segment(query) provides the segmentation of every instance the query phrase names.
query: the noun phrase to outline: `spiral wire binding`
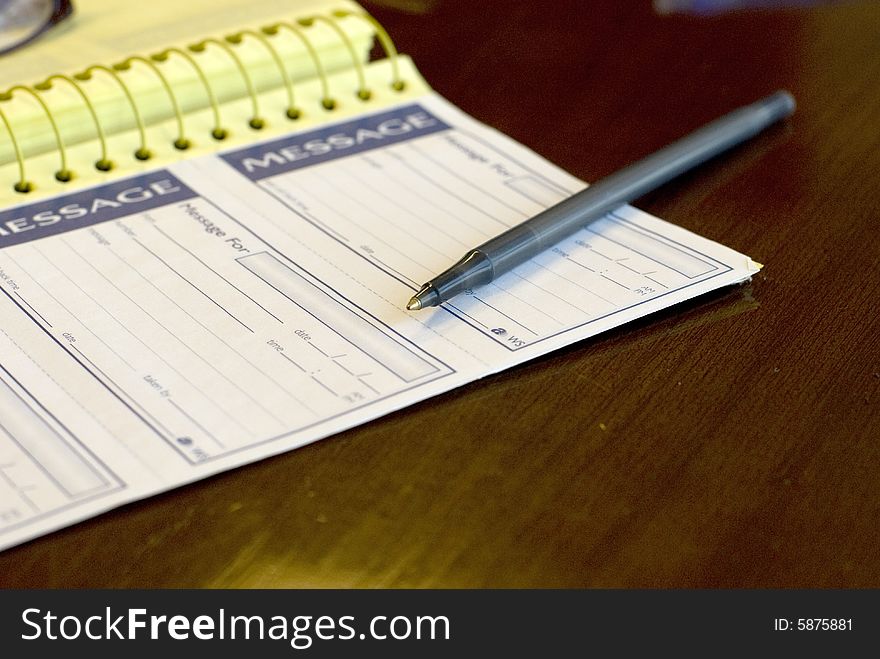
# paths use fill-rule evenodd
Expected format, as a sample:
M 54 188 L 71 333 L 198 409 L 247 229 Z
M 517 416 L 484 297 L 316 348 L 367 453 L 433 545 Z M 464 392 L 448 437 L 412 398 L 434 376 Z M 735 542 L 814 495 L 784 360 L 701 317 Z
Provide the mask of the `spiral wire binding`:
M 54 74 L 42 82 L 33 85 L 34 89 L 41 91 L 47 91 L 52 89 L 54 80 L 62 80 L 66 82 L 74 88 L 83 101 L 93 121 L 100 145 L 101 157 L 95 163 L 96 169 L 100 171 L 110 171 L 113 167 L 113 162 L 109 159 L 105 133 L 92 103 L 88 96 L 82 88 L 80 84 L 73 79 L 63 74 Z
M 365 101 L 370 99 L 372 93 L 367 89 L 363 66 L 358 57 L 353 44 L 350 38 L 334 19 L 326 16 L 317 15 L 311 17 L 298 19 L 298 23 L 305 27 L 309 27 L 316 22 L 321 22 L 329 26 L 339 37 L 345 46 L 350 55 L 355 68 L 359 84 L 356 94 L 360 99 Z
M 252 80 L 245 67 L 242 61 L 229 45 L 215 38 L 209 38 L 199 42 L 188 46 L 189 50 L 196 53 L 200 53 L 205 52 L 208 44 L 213 44 L 224 50 L 230 57 L 235 64 L 243 79 L 247 92 L 250 97 L 252 106 L 252 116 L 248 123 L 250 127 L 256 130 L 262 129 L 265 125 L 265 121 L 260 117 L 258 96 Z
M 327 111 L 335 109 L 336 105 L 336 101 L 330 96 L 329 89 L 329 84 L 325 69 L 312 43 L 300 28 L 291 23 L 285 22 L 280 22 L 273 25 L 261 28 L 262 33 L 272 36 L 278 35 L 279 28 L 286 28 L 300 40 L 306 49 L 311 59 L 322 88 L 321 106 Z
M 214 121 L 214 126 L 211 132 L 212 137 L 217 140 L 224 140 L 228 135 L 228 131 L 221 126 L 219 105 L 210 83 L 202 68 L 190 54 L 176 47 L 171 47 L 159 53 L 151 55 L 152 60 L 162 63 L 168 61 L 170 53 L 177 54 L 184 58 L 195 70 L 205 89 L 209 104 L 212 110 Z
M 47 105 L 36 91 L 24 85 L 15 85 L 0 96 L 0 100 L 11 100 L 14 92 L 20 90 L 33 97 L 43 109 L 51 125 L 60 157 L 61 164 L 60 169 L 56 171 L 55 177 L 58 181 L 67 182 L 72 179 L 72 174 L 67 166 L 67 161 L 66 150 L 53 114 Z
M 128 71 L 131 67 L 131 63 L 136 61 L 141 62 L 151 69 L 157 76 L 168 95 L 177 124 L 178 128 L 178 136 L 173 142 L 174 147 L 180 150 L 187 150 L 191 145 L 190 141 L 184 136 L 184 120 L 176 96 L 171 87 L 166 77 L 152 61 L 141 56 L 136 55 L 128 58 L 122 62 L 113 65 L 113 68 L 118 71 Z
M 327 73 L 319 55 L 306 31 L 317 23 L 324 24 L 337 35 L 351 58 L 358 82 L 355 96 L 363 102 L 372 98 L 372 91 L 367 87 L 364 66 L 358 57 L 354 44 L 337 20 L 351 17 L 366 21 L 375 31 L 377 39 L 390 62 L 392 72 L 391 89 L 398 92 L 405 90 L 405 82 L 399 75 L 398 53 L 388 33 L 378 21 L 368 13 L 337 9 L 328 16 L 318 15 L 297 19 L 295 23 L 283 21 L 254 30 L 244 29 L 223 39 L 209 38 L 188 46 L 187 51 L 173 46 L 148 57 L 134 55 L 111 67 L 96 64 L 70 77 L 63 74 L 55 74 L 32 86 L 16 85 L 0 93 L 0 103 L 11 100 L 15 91 L 21 91 L 33 97 L 44 111 L 52 129 L 61 163 L 54 177 L 61 182 L 70 182 L 75 176 L 68 167 L 67 154 L 55 116 L 40 94 L 53 88 L 53 81 L 62 80 L 72 86 L 84 103 L 92 119 L 100 146 L 101 155 L 94 165 L 100 171 L 109 171 L 115 166 L 108 156 L 106 134 L 94 105 L 87 92 L 80 83 L 92 80 L 94 71 L 101 71 L 111 76 L 122 91 L 132 111 L 139 137 L 139 146 L 134 153 L 135 158 L 141 161 L 151 159 L 152 153 L 147 146 L 146 126 L 133 94 L 120 74 L 131 70 L 134 62 L 142 63 L 153 71 L 168 95 L 178 128 L 173 146 L 180 150 L 188 149 L 192 143 L 186 136 L 183 113 L 173 87 L 157 64 L 165 64 L 173 53 L 185 59 L 195 71 L 203 86 L 213 115 L 212 138 L 223 141 L 229 132 L 222 127 L 219 103 L 208 76 L 192 54 L 204 53 L 209 45 L 216 45 L 228 55 L 240 73 L 252 105 L 252 115 L 247 124 L 254 130 L 262 129 L 266 122 L 260 115 L 258 93 L 244 63 L 231 46 L 239 46 L 247 36 L 260 42 L 276 64 L 287 95 L 286 117 L 291 120 L 299 119 L 303 113 L 295 104 L 294 84 L 281 56 L 268 37 L 276 38 L 283 28 L 294 35 L 305 48 L 321 87 L 321 107 L 329 111 L 335 109 L 338 103 L 331 95 Z M 0 106 L 0 119 L 9 135 L 19 170 L 19 179 L 12 187 L 17 193 L 31 192 L 35 186 L 26 177 L 25 157 L 8 116 Z
M 16 192 L 25 193 L 30 192 L 33 188 L 33 184 L 27 181 L 25 173 L 24 158 L 12 127 L 5 113 L 0 106 L 0 118 L 8 131 L 17 161 L 19 170 L 19 181 L 14 184 L 13 188 Z
M 152 155 L 146 144 L 146 130 L 139 110 L 132 94 L 127 85 L 113 69 L 100 64 L 89 66 L 85 71 L 73 75 L 77 80 L 86 81 L 92 79 L 92 72 L 99 70 L 107 73 L 116 81 L 123 91 L 131 108 L 139 131 L 140 145 L 134 154 L 137 159 L 142 160 L 148 160 Z
M 386 56 L 390 61 L 392 72 L 392 77 L 391 88 L 396 91 L 401 91 L 405 89 L 405 83 L 400 76 L 398 62 L 398 52 L 390 36 L 381 23 L 368 13 L 345 10 L 336 10 L 332 12 L 334 17 L 338 18 L 353 17 L 359 18 L 365 21 L 374 28 L 377 37 L 384 51 Z
M 293 84 L 289 74 L 278 52 L 264 36 L 257 32 L 247 29 L 225 37 L 227 42 L 237 45 L 242 43 L 245 36 L 251 36 L 261 43 L 267 50 L 277 66 L 284 84 L 287 95 L 288 105 L 285 113 L 288 118 L 293 119 L 299 118 L 301 113 L 295 106 Z

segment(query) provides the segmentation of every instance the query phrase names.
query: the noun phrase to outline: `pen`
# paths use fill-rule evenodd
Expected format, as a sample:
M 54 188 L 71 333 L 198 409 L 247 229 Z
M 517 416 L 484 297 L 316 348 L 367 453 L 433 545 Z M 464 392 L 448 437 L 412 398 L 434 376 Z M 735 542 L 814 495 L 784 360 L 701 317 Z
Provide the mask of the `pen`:
M 795 108 L 794 98 L 788 91 L 778 91 L 770 96 L 726 114 L 645 158 L 614 173 L 468 252 L 461 260 L 422 286 L 406 305 L 407 310 L 413 311 L 441 304 L 464 290 L 488 283 L 609 212 L 643 195 L 724 151 L 754 136 L 773 123 L 791 114 Z

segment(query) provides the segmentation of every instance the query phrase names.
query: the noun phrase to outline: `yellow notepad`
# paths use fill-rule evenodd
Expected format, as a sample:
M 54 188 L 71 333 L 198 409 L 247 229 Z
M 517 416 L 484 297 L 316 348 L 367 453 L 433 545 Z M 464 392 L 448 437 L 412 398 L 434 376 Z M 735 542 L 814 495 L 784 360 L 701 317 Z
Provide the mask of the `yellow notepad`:
M 362 86 L 369 88 L 371 106 L 389 102 L 391 78 L 382 79 L 366 61 L 378 28 L 354 2 L 312 0 L 245 3 L 234 0 L 181 2 L 157 0 L 137 8 L 112 0 L 79 1 L 73 17 L 28 46 L 3 58 L 0 70 L 0 111 L 8 126 L 0 122 L 0 206 L 18 201 L 9 188 L 22 182 L 21 167 L 34 197 L 57 193 L 151 167 L 314 124 L 363 110 L 367 105 L 356 95 Z M 105 174 L 94 167 L 105 155 L 114 167 Z M 55 176 L 63 168 L 74 180 L 60 185 Z M 134 155 L 147 150 L 151 157 L 143 162 Z M 222 141 L 211 136 L 219 128 L 225 133 Z M 259 131 L 249 126 L 256 118 L 262 127 Z M 188 143 L 186 151 L 174 147 Z

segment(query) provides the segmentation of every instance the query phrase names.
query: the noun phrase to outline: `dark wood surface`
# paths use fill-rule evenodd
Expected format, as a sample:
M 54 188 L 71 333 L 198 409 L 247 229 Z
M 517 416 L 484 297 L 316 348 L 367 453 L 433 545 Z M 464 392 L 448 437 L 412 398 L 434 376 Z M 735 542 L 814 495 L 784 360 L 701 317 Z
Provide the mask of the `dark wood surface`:
M 749 284 L 711 294 L 318 443 L 110 512 L 0 554 L 0 586 L 13 587 L 880 587 L 880 160 L 880 5 L 871 1 L 705 18 L 656 16 L 647 0 L 462 1 L 408 2 L 366 3 L 440 94 L 586 180 L 595 180 L 733 108 L 785 87 L 800 103 L 792 120 L 638 202 L 639 207 L 752 256 L 766 267 Z

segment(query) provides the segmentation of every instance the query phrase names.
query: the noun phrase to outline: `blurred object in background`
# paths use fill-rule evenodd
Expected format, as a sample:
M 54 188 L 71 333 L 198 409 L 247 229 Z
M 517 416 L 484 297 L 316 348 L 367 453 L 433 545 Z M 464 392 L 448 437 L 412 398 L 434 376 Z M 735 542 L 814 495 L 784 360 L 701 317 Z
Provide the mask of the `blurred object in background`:
M 428 13 L 434 10 L 439 0 L 372 0 L 372 4 L 386 7 L 390 9 L 398 10 L 406 13 L 415 15 Z
M 732 11 L 752 9 L 770 9 L 795 8 L 826 4 L 838 4 L 852 0 L 653 0 L 654 9 L 658 14 L 681 13 L 708 15 Z
M 0 55 L 27 44 L 51 27 L 70 15 L 73 9 L 70 0 L 0 0 Z

